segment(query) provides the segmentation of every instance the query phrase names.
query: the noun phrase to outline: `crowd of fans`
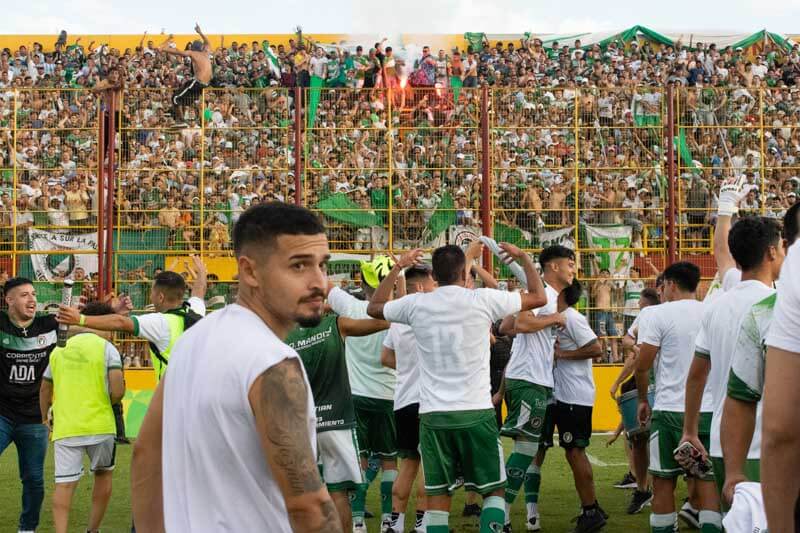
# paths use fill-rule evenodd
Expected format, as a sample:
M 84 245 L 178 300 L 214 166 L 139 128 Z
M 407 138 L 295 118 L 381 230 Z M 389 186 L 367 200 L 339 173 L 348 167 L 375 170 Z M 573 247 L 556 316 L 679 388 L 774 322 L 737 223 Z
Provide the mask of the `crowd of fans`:
M 173 106 L 173 92 L 193 75 L 190 60 L 161 52 L 162 43 L 144 37 L 135 49 L 116 50 L 103 44 L 60 41 L 50 48 L 38 43 L 0 52 L 0 248 L 8 250 L 25 242 L 23 229 L 30 226 L 58 231 L 90 231 L 96 221 L 99 128 L 106 104 L 98 91 L 113 71 L 123 79 L 116 126 L 117 220 L 124 230 L 164 234 L 169 249 L 223 254 L 230 246 L 229 227 L 250 204 L 265 201 L 296 201 L 295 106 L 302 105 L 302 203 L 312 207 L 334 194 L 345 195 L 348 209 L 358 209 L 387 228 L 390 200 L 394 242 L 419 242 L 431 236 L 425 229 L 437 207 L 453 205 L 457 224 L 479 226 L 482 197 L 482 106 L 480 86 L 489 85 L 489 144 L 495 221 L 536 235 L 577 223 L 631 225 L 634 249 L 663 249 L 668 164 L 664 139 L 667 86 L 676 87 L 675 118 L 681 136 L 675 140 L 681 248 L 708 249 L 719 187 L 725 178 L 745 174 L 752 189 L 741 208 L 779 218 L 797 200 L 800 178 L 800 51 L 768 43 L 751 50 L 720 48 L 710 42 L 671 46 L 634 41 L 584 47 L 581 42 L 543 44 L 536 39 L 485 45 L 481 50 L 422 50 L 420 57 L 401 57 L 384 41 L 352 50 L 319 44 L 300 34 L 286 46 L 222 41 L 207 46 L 213 67 L 213 83 L 192 106 Z M 371 230 L 328 219 L 333 248 L 364 250 L 380 247 Z M 325 79 L 324 88 L 310 88 L 312 78 Z M 298 103 L 291 87 L 305 87 Z M 124 277 L 141 278 L 142 272 L 126 272 Z

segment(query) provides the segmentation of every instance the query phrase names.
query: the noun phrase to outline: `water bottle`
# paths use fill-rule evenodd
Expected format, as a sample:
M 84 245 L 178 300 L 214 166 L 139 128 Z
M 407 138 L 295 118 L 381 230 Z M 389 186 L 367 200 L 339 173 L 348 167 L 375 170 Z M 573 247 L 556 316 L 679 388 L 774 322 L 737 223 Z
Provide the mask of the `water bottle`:
M 65 278 L 62 290 L 62 299 L 61 304 L 68 307 L 71 306 L 72 300 L 72 293 L 74 282 L 75 281 L 66 279 Z M 69 325 L 65 324 L 59 324 L 57 332 L 57 346 L 62 347 L 66 346 L 69 328 Z

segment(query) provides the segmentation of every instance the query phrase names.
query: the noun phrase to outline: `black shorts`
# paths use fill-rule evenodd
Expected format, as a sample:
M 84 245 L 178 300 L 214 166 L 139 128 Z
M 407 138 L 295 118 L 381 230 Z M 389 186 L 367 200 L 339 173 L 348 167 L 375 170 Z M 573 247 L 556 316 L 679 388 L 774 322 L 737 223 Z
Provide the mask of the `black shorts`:
M 186 106 L 195 104 L 202 93 L 204 88 L 208 87 L 208 84 L 205 84 L 194 78 L 191 78 L 184 83 L 173 95 L 172 101 L 174 105 Z
M 419 403 L 414 403 L 394 411 L 396 429 L 397 431 L 397 449 L 399 458 L 420 459 L 419 444 L 420 435 L 419 426 L 420 422 L 419 413 Z
M 579 405 L 557 402 L 547 407 L 542 435 L 541 446 L 548 448 L 554 446 L 554 431 L 557 427 L 559 434 L 559 445 L 564 449 L 577 448 L 585 448 L 589 446 L 592 430 L 592 407 Z

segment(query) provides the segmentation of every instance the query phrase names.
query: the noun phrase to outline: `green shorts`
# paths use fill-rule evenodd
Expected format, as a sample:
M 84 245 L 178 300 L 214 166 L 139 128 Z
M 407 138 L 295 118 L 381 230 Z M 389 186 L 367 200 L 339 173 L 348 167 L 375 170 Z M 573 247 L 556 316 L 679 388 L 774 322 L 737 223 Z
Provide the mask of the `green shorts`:
M 680 444 L 683 433 L 684 412 L 656 411 L 652 412 L 649 441 L 650 461 L 649 471 L 653 476 L 663 478 L 676 478 L 684 473 L 683 469 L 674 458 L 674 451 Z M 710 446 L 710 439 L 711 413 L 700 413 L 699 422 L 699 437 L 701 442 L 707 450 Z M 713 480 L 713 470 L 707 476 L 706 480 Z
M 503 451 L 498 434 L 494 409 L 428 413 L 420 415 L 420 444 L 426 494 L 430 496 L 449 494 L 458 486 L 457 477 L 463 477 L 465 490 L 485 495 L 505 487 L 506 479 Z
M 552 389 L 547 387 L 521 380 L 511 379 L 506 379 L 505 401 L 508 409 L 508 414 L 504 424 L 500 431 L 501 435 L 514 438 L 525 437 L 529 440 L 538 443 L 540 439 L 545 420 L 547 406 L 552 400 Z
M 721 496 L 725 478 L 725 468 L 723 458 L 711 456 L 711 460 L 715 477 L 718 492 Z M 748 481 L 756 482 L 760 482 L 760 459 L 747 459 L 744 466 L 744 473 Z M 725 503 L 724 498 L 720 498 L 723 513 L 729 511 L 729 506 Z
M 390 459 L 396 457 L 397 453 L 396 444 L 396 431 L 394 409 L 394 404 L 392 400 L 383 400 L 363 397 L 353 395 L 356 421 L 356 431 L 360 453 L 363 456 L 377 455 L 383 458 Z

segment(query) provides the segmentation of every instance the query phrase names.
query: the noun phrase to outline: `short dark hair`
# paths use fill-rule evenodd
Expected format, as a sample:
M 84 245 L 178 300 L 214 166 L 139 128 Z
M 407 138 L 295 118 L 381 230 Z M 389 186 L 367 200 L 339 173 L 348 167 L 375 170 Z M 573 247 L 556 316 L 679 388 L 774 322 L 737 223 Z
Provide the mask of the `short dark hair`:
M 409 268 L 405 271 L 405 275 L 406 281 L 412 281 L 430 276 L 432 271 L 431 267 L 426 264 L 419 264 Z
M 786 212 L 783 219 L 783 235 L 789 244 L 789 245 L 793 244 L 800 234 L 800 201 L 798 201 L 789 208 Z
M 154 287 L 159 290 L 163 291 L 170 299 L 182 299 L 187 287 L 186 281 L 179 273 L 171 271 L 162 271 L 155 276 L 154 281 Z
M 86 304 L 81 311 L 81 313 L 87 316 L 98 316 L 105 315 L 114 314 L 112 307 L 107 303 L 97 301 L 93 301 Z
M 701 274 L 699 267 L 692 263 L 687 261 L 682 261 L 674 263 L 666 268 L 663 273 L 664 281 L 671 281 L 677 284 L 683 291 L 695 292 L 700 280 Z
M 657 275 L 655 282 L 656 288 L 661 287 L 664 283 L 664 276 L 663 272 Z
M 453 284 L 459 280 L 465 268 L 466 260 L 463 250 L 458 245 L 445 245 L 434 250 L 432 257 L 432 264 L 434 276 L 439 285 L 448 285 Z
M 566 305 L 570 307 L 576 304 L 580 299 L 583 292 L 583 288 L 581 282 L 576 278 L 574 278 L 572 284 L 563 289 L 562 292 Z
M 574 260 L 575 258 L 575 254 L 573 250 L 561 245 L 553 245 L 544 249 L 539 256 L 539 264 L 544 269 L 545 265 L 550 262 L 557 259 L 566 258 Z
M 781 228 L 777 221 L 765 217 L 755 216 L 748 216 L 740 219 L 733 225 L 728 236 L 728 245 L 733 258 L 743 271 L 751 270 L 762 264 L 765 254 L 770 246 L 779 246 L 781 238 Z
M 313 235 L 325 233 L 325 228 L 319 218 L 306 208 L 280 202 L 270 202 L 249 207 L 239 218 L 233 229 L 233 245 L 236 257 L 240 256 L 247 245 L 257 245 L 265 247 L 272 246 L 277 238 L 282 235 Z
M 656 305 L 660 303 L 660 299 L 657 291 L 653 288 L 648 287 L 642 290 L 640 297 L 647 301 L 651 305 Z
M 24 285 L 33 285 L 33 283 L 30 279 L 23 277 L 15 277 L 7 280 L 3 287 L 5 294 L 7 294 L 16 287 Z

